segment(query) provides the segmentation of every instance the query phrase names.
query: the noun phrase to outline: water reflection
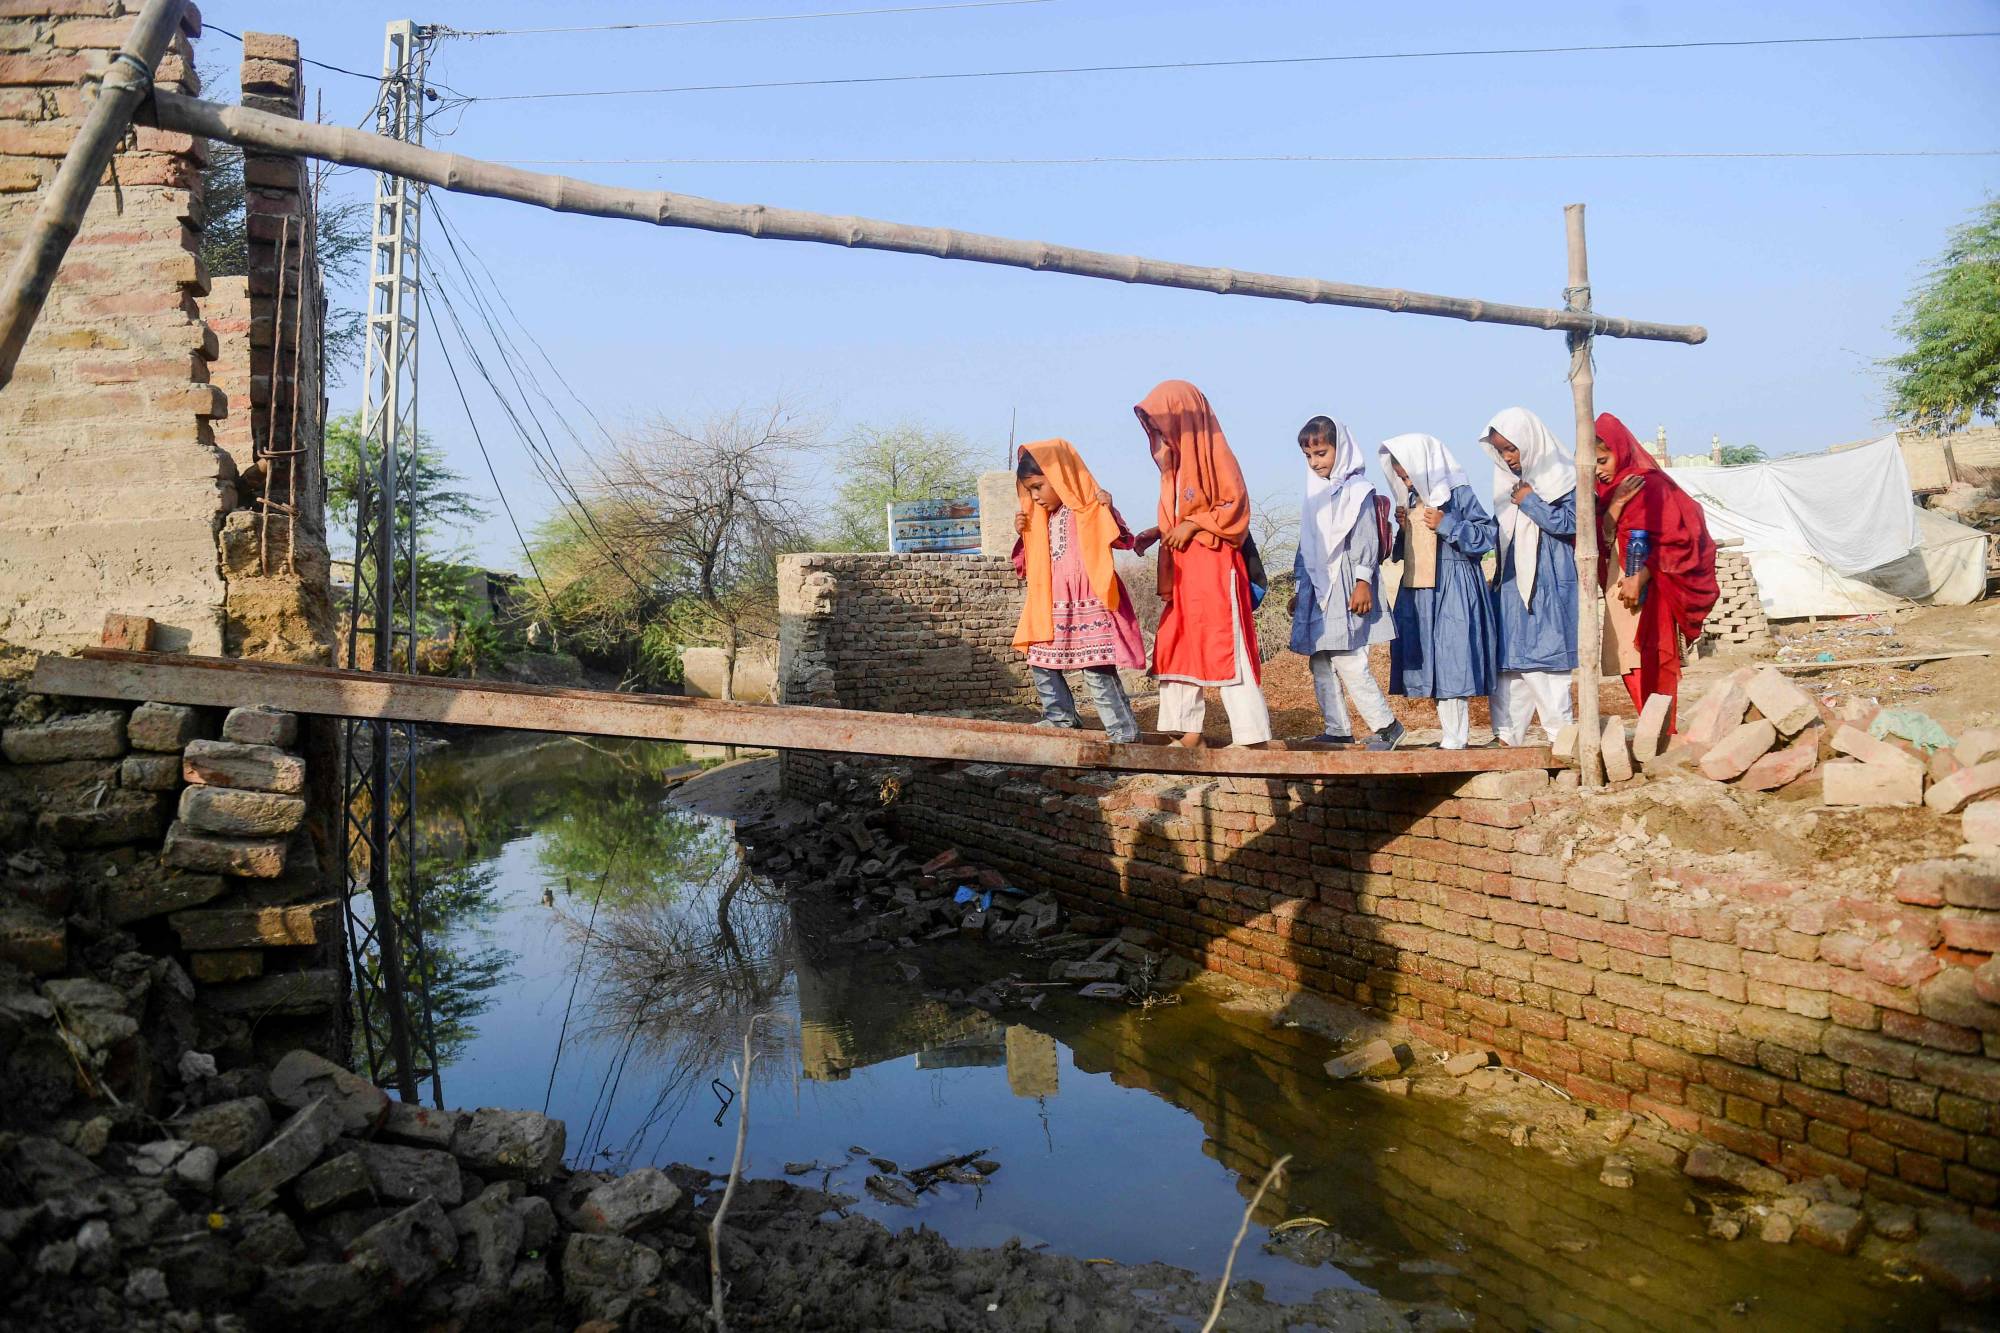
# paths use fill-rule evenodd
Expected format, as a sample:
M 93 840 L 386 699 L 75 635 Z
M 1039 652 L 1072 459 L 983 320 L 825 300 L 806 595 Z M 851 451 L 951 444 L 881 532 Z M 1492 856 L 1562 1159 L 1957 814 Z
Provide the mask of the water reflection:
M 997 1017 L 925 997 L 1035 966 L 1030 959 L 951 938 L 914 954 L 869 955 L 832 947 L 824 907 L 792 904 L 742 867 L 723 826 L 667 805 L 667 781 L 684 760 L 674 747 L 549 742 L 525 751 L 433 758 L 425 777 L 446 794 L 427 813 L 481 878 L 487 902 L 445 922 L 439 936 L 455 958 L 511 957 L 503 984 L 471 992 L 470 1026 L 444 1078 L 452 1102 L 542 1107 L 568 1121 L 572 1163 L 623 1166 L 670 1160 L 724 1168 L 734 1141 L 735 1058 L 750 1015 L 762 1013 L 748 1148 L 753 1175 L 811 1163 L 811 1181 L 857 1198 L 856 1208 L 896 1227 L 922 1222 L 958 1244 L 1043 1243 L 1070 1254 L 1216 1271 L 1254 1185 L 1277 1155 L 1294 1154 L 1292 1178 L 1259 1212 L 1264 1224 L 1309 1214 L 1329 1224 L 1301 1264 L 1248 1245 L 1237 1269 L 1286 1299 L 1329 1285 L 1362 1283 L 1408 1299 L 1447 1299 L 1493 1326 L 1529 1328 L 1870 1328 L 1908 1325 L 1928 1313 L 1930 1296 L 1803 1247 L 1708 1241 L 1671 1180 L 1651 1175 L 1629 1192 L 1598 1186 L 1595 1160 L 1571 1165 L 1508 1146 L 1507 1136 L 1453 1104 L 1405 1101 L 1323 1078 L 1326 1041 L 1264 1013 L 1201 999 L 1151 1012 L 1064 997 Z M 866 1195 L 867 1154 L 916 1165 L 977 1149 L 1003 1163 L 985 1187 L 946 1186 L 904 1209 Z

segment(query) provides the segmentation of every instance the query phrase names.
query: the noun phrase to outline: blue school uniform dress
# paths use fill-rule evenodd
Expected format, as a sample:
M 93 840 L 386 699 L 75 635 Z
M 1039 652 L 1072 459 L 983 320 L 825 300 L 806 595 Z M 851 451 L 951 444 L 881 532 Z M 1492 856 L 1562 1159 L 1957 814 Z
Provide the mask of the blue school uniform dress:
M 1520 510 L 1541 529 L 1544 539 L 1537 544 L 1534 581 L 1530 598 L 1525 605 L 1520 595 L 1515 560 L 1518 545 L 1511 545 L 1502 557 L 1501 578 L 1493 593 L 1497 636 L 1497 667 L 1502 671 L 1570 672 L 1577 666 L 1577 601 L 1574 545 L 1575 513 L 1573 493 L 1551 504 L 1530 492 L 1519 503 Z
M 1457 699 L 1490 694 L 1494 683 L 1496 648 L 1492 606 L 1479 557 L 1496 546 L 1497 526 L 1468 485 L 1453 487 L 1438 527 L 1437 575 L 1435 588 L 1399 588 L 1393 611 L 1395 635 L 1391 645 L 1391 693 L 1418 698 Z M 1395 558 L 1403 560 L 1406 537 L 1400 529 L 1395 540 Z
M 1359 515 L 1343 546 L 1349 559 L 1335 563 L 1342 585 L 1330 590 L 1330 606 L 1321 606 L 1306 566 L 1303 550 L 1295 554 L 1293 575 L 1298 598 L 1294 611 L 1289 647 L 1293 652 L 1309 656 L 1318 652 L 1346 653 L 1392 640 L 1396 631 L 1378 582 L 1378 567 L 1383 556 L 1372 497 Z M 1348 608 L 1356 581 L 1369 582 L 1374 605 L 1366 616 L 1355 616 Z

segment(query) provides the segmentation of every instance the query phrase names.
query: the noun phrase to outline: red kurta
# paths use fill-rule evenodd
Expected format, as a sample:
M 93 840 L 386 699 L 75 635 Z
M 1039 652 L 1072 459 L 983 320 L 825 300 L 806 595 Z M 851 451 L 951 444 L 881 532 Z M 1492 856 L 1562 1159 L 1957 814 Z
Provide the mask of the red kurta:
M 1193 541 L 1182 553 L 1161 549 L 1162 566 L 1171 565 L 1171 587 L 1155 640 L 1152 673 L 1156 678 L 1182 680 L 1208 686 L 1238 682 L 1234 631 L 1241 632 L 1250 666 L 1250 683 L 1261 683 L 1259 655 L 1246 568 L 1239 548 L 1226 544 L 1212 548 Z M 1232 584 L 1236 614 L 1231 616 Z

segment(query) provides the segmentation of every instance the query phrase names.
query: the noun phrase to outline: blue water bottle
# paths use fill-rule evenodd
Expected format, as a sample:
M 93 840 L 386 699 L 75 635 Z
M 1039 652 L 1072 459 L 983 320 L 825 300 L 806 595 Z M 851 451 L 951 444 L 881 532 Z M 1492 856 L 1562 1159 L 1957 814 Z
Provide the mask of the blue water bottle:
M 1644 568 L 1650 554 L 1650 535 L 1647 530 L 1635 529 L 1628 534 L 1624 558 L 1624 573 L 1629 576 Z M 1648 588 L 1641 587 L 1638 604 L 1643 606 Z

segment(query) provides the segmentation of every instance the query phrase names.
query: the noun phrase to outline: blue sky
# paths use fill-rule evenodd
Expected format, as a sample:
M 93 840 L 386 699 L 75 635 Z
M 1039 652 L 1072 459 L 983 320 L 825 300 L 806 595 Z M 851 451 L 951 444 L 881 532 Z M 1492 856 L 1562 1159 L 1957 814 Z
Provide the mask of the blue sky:
M 1172 164 L 1058 166 L 583 165 L 539 167 L 621 184 L 991 232 L 1159 257 L 1541 305 L 1561 303 L 1564 203 L 1588 203 L 1592 277 L 1600 311 L 1709 327 L 1706 346 L 1599 341 L 1597 400 L 1647 438 L 1664 423 L 1676 452 L 1703 450 L 1712 434 L 1782 455 L 1877 432 L 1891 324 L 1946 233 L 2000 185 L 2000 157 L 1912 159 Z M 1321 412 L 1347 419 L 1363 446 L 1407 430 L 1445 438 L 1483 491 L 1491 472 L 1474 439 L 1498 408 L 1525 404 L 1569 439 L 1572 419 L 1561 337 L 1536 331 L 1156 289 L 917 258 L 672 231 L 450 195 L 441 204 L 573 384 L 609 425 L 787 400 L 838 437 L 855 424 L 908 420 L 961 432 L 1000 465 L 1013 410 L 1021 440 L 1067 436 L 1136 519 L 1157 484 L 1130 408 L 1160 378 L 1190 378 L 1210 395 L 1257 495 L 1294 493 L 1305 474 L 1292 440 L 1301 421 Z M 474 104 L 440 118 L 450 150 L 496 159 L 1031 157 L 1931 149 L 2000 148 L 2000 39 L 1469 58 Z M 467 95 L 914 72 L 1472 47 L 2000 29 L 1996 3 L 1380 5 L 1057 1 L 982 9 L 633 32 L 455 38 L 438 47 L 432 77 Z M 315 5 L 206 0 L 211 23 L 296 34 L 308 57 L 366 72 L 380 69 L 383 23 L 402 16 L 468 30 L 872 8 L 895 0 L 531 4 L 438 2 L 416 12 L 362 0 Z M 423 418 L 458 469 L 490 489 L 439 358 L 428 359 Z M 518 445 L 491 410 L 481 417 L 504 487 L 525 522 L 554 503 Z M 329 120 L 355 124 L 374 94 L 364 81 L 310 69 Z M 487 562 L 518 568 L 519 550 L 499 516 L 471 535 Z M 235 64 L 237 44 L 213 32 L 201 41 L 204 64 Z M 334 393 L 336 410 L 358 404 L 359 373 Z

